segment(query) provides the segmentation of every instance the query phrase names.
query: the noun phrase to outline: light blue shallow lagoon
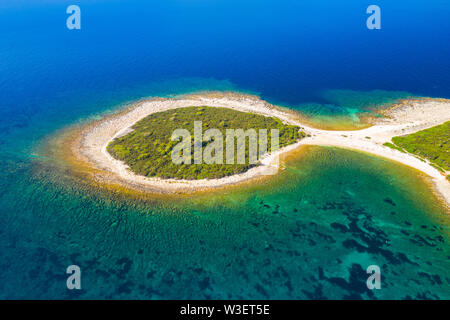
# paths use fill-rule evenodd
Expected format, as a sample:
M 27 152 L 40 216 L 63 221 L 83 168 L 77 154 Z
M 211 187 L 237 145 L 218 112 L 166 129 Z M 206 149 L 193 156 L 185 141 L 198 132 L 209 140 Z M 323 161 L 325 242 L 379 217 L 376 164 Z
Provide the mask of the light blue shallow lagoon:
M 3 0 L 0 7 L 0 299 L 409 299 L 450 299 L 450 218 L 425 178 L 415 170 L 367 154 L 334 148 L 308 147 L 286 160 L 284 172 L 264 183 L 193 197 L 139 200 L 79 182 L 64 162 L 45 151 L 52 138 L 64 133 L 67 127 L 90 121 L 143 98 L 206 91 L 232 91 L 255 94 L 270 102 L 302 112 L 314 122 L 329 125 L 343 122 L 359 127 L 363 115 L 410 96 L 450 97 L 450 8 L 447 1 L 376 1 L 382 11 L 382 30 L 367 30 L 367 1 L 351 0 L 342 4 L 335 1 L 190 1 L 178 0 L 156 1 L 78 1 L 82 14 L 82 30 L 66 29 L 66 8 L 72 1 Z M 66 289 L 66 268 L 74 263 L 82 269 L 82 290 Z M 377 264 L 381 270 L 381 290 L 368 290 L 366 267 Z

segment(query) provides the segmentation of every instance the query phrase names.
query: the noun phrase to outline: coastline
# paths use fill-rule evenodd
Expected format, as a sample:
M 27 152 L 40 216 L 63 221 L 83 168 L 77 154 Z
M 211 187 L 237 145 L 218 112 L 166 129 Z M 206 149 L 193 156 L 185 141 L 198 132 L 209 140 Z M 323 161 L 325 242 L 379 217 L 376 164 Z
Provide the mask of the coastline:
M 216 179 L 187 180 L 152 178 L 137 175 L 130 171 L 124 163 L 112 157 L 107 151 L 107 146 L 112 140 L 129 132 L 131 127 L 139 120 L 153 113 L 178 108 L 193 106 L 225 107 L 239 111 L 260 114 L 266 116 L 276 117 L 286 123 L 297 125 L 292 115 L 277 108 L 254 96 L 231 93 L 207 93 L 201 94 L 184 95 L 178 98 L 156 98 L 143 101 L 128 109 L 110 117 L 101 120 L 87 127 L 81 132 L 81 136 L 72 147 L 73 154 L 80 160 L 98 170 L 95 175 L 95 179 L 111 181 L 146 192 L 167 193 L 189 193 L 239 184 L 269 175 L 275 174 L 278 169 L 277 164 L 278 157 L 295 149 L 301 145 L 301 141 L 282 148 L 276 152 L 264 156 L 261 160 L 261 164 L 243 173 Z
M 97 181 L 115 183 L 145 192 L 156 193 L 190 193 L 209 190 L 242 183 L 272 174 L 277 170 L 275 160 L 281 155 L 286 154 L 304 145 L 333 146 L 361 151 L 395 161 L 416 169 L 430 177 L 435 189 L 448 208 L 450 203 L 450 184 L 442 173 L 428 163 L 408 154 L 383 146 L 384 142 L 389 142 L 393 136 L 405 135 L 438 125 L 450 120 L 450 100 L 429 98 L 405 100 L 384 111 L 385 118 L 377 118 L 371 127 L 358 130 L 323 130 L 311 127 L 299 121 L 295 114 L 272 105 L 254 96 L 242 94 L 215 93 L 208 93 L 185 95 L 175 98 L 156 98 L 142 101 L 117 114 L 107 117 L 87 126 L 81 130 L 80 138 L 73 142 L 71 148 L 73 154 L 79 160 L 96 170 L 94 177 Z M 296 143 L 285 147 L 274 153 L 265 156 L 261 161 L 261 165 L 250 169 L 243 173 L 218 179 L 184 180 L 152 178 L 136 175 L 122 162 L 113 158 L 106 150 L 106 146 L 116 137 L 126 134 L 136 122 L 150 114 L 176 108 L 204 105 L 229 108 L 239 111 L 255 113 L 279 118 L 283 122 L 301 127 L 308 136 Z
M 442 173 L 434 167 L 430 165 L 429 161 L 420 159 L 413 155 L 389 148 L 383 145 L 386 142 L 390 142 L 393 137 L 398 136 L 406 135 L 436 126 L 450 120 L 450 100 L 425 98 L 421 99 L 414 98 L 410 100 L 403 100 L 399 103 L 383 111 L 385 118 L 377 118 L 371 127 L 365 129 L 349 131 L 329 131 L 313 129 L 312 137 L 305 139 L 304 143 L 314 145 L 333 146 L 361 151 L 398 162 L 425 173 L 430 179 L 436 193 L 443 201 L 448 210 L 450 210 L 450 184 L 446 177 L 450 172 Z

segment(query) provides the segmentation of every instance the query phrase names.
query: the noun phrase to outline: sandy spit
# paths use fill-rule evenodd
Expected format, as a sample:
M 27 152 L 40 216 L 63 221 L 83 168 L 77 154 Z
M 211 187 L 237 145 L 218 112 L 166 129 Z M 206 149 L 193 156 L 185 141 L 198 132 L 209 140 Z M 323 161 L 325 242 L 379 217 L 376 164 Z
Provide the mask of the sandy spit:
M 194 106 L 225 107 L 240 111 L 255 113 L 267 116 L 276 117 L 286 123 L 297 124 L 292 115 L 277 108 L 255 97 L 246 95 L 226 93 L 208 93 L 210 94 L 190 95 L 168 99 L 157 98 L 140 102 L 134 107 L 119 115 L 106 118 L 86 128 L 82 133 L 82 138 L 71 148 L 79 158 L 87 162 L 94 168 L 105 172 L 105 176 L 109 182 L 113 176 L 115 181 L 140 190 L 151 192 L 170 193 L 187 193 L 236 184 L 253 179 L 278 173 L 278 159 L 280 155 L 295 149 L 300 146 L 301 142 L 287 146 L 261 159 L 261 165 L 253 168 L 244 173 L 217 179 L 188 180 L 166 179 L 140 176 L 132 172 L 126 164 L 112 157 L 107 151 L 107 145 L 113 140 L 130 132 L 130 128 L 139 120 L 153 113 L 164 111 L 171 109 Z M 101 175 L 96 174 L 96 179 L 101 179 Z
M 450 101 L 443 99 L 421 99 L 407 100 L 384 112 L 386 118 L 381 118 L 369 128 L 351 131 L 332 131 L 316 129 L 303 124 L 294 114 L 272 105 L 254 96 L 230 93 L 207 93 L 203 94 L 187 95 L 175 98 L 157 98 L 140 102 L 133 107 L 115 116 L 105 118 L 85 128 L 80 139 L 71 147 L 77 157 L 101 172 L 105 173 L 106 180 L 116 182 L 145 192 L 168 193 L 188 193 L 236 184 L 253 179 L 278 173 L 278 157 L 303 145 L 313 145 L 334 146 L 362 151 L 396 161 L 421 171 L 430 177 L 437 190 L 449 207 L 450 205 L 450 184 L 442 173 L 425 161 L 420 160 L 414 156 L 383 146 L 383 143 L 391 141 L 394 136 L 405 135 L 438 125 L 450 120 Z M 251 169 L 244 173 L 218 179 L 184 180 L 152 178 L 136 175 L 122 162 L 115 159 L 107 152 L 106 147 L 112 140 L 129 132 L 131 127 L 139 120 L 153 113 L 190 106 L 223 107 L 241 111 L 276 117 L 289 124 L 300 126 L 309 136 L 297 143 L 283 148 L 261 160 L 261 165 Z M 101 180 L 102 175 L 96 174 L 96 178 Z

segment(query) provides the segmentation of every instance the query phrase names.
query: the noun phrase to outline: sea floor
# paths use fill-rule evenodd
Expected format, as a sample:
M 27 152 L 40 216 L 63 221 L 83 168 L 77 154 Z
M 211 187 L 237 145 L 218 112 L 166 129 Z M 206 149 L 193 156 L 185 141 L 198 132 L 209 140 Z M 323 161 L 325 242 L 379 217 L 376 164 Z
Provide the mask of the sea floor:
M 328 299 L 354 298 L 358 299 L 449 298 L 450 268 L 449 226 L 450 218 L 418 172 L 388 161 L 357 152 L 333 148 L 306 147 L 298 153 L 285 160 L 283 173 L 263 183 L 220 192 L 179 199 L 139 200 L 79 183 L 62 164 L 42 159 L 19 165 L 13 163 L 3 172 L 0 217 L 0 297 L 11 299 L 27 298 L 144 299 Z M 66 290 L 66 268 L 74 263 L 82 269 L 82 290 Z M 381 290 L 368 290 L 366 268 L 375 264 L 381 269 Z

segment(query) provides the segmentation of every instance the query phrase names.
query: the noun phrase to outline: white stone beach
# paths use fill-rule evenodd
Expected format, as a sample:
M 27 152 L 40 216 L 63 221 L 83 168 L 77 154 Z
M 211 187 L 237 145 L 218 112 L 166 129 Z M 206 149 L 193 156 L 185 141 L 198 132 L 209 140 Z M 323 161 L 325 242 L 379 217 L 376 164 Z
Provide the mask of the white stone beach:
M 82 133 L 82 137 L 73 148 L 74 152 L 84 161 L 94 168 L 104 172 L 106 179 L 149 192 L 176 193 L 185 193 L 235 184 L 276 173 L 278 156 L 291 151 L 303 145 L 334 146 L 362 151 L 396 161 L 421 171 L 431 178 L 436 188 L 448 205 L 450 201 L 450 183 L 443 174 L 428 163 L 412 155 L 383 146 L 384 142 L 390 142 L 392 137 L 408 134 L 438 125 L 450 120 L 450 102 L 442 99 L 418 99 L 409 101 L 387 112 L 386 117 L 378 119 L 373 126 L 365 129 L 349 131 L 333 131 L 316 129 L 302 123 L 295 114 L 272 105 L 254 96 L 228 93 L 207 93 L 201 94 L 187 95 L 175 98 L 160 98 L 145 100 L 118 115 L 107 117 L 85 128 Z M 260 165 L 240 174 L 217 179 L 185 180 L 150 178 L 134 174 L 125 163 L 115 159 L 107 152 L 106 147 L 112 140 L 129 132 L 134 124 L 141 119 L 153 113 L 190 106 L 202 106 L 232 108 L 239 111 L 255 113 L 278 118 L 286 123 L 299 126 L 309 136 L 296 143 L 285 147 L 263 158 Z M 102 180 L 102 173 L 96 177 Z

